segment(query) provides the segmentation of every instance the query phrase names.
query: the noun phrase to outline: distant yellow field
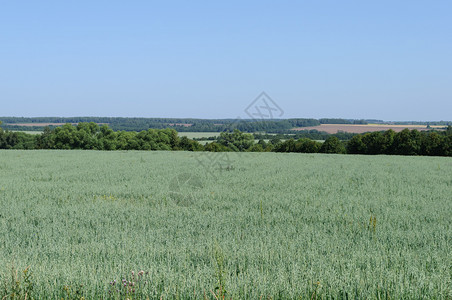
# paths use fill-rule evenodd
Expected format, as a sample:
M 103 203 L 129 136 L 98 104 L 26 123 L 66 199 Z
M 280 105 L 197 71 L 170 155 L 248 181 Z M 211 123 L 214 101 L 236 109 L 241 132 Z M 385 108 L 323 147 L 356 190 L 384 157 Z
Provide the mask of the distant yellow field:
M 384 124 L 370 123 L 366 125 L 357 124 L 352 126 L 373 126 L 386 127 L 384 126 L 393 127 L 398 127 L 405 128 L 409 127 L 409 128 L 413 127 L 422 128 L 426 128 L 427 126 L 427 124 L 419 125 L 400 125 L 388 124 Z M 446 127 L 443 125 L 430 125 L 431 128 L 441 128 Z
M 360 133 L 379 131 L 383 131 L 391 129 L 397 132 L 399 132 L 406 128 L 411 130 L 414 129 L 421 131 L 429 130 L 433 128 L 437 128 L 438 129 L 446 127 L 437 125 L 429 126 L 432 128 L 427 128 L 427 125 L 404 125 L 382 124 L 322 124 L 318 126 L 303 127 L 294 128 L 294 130 L 316 130 L 326 132 L 332 134 L 339 132 Z

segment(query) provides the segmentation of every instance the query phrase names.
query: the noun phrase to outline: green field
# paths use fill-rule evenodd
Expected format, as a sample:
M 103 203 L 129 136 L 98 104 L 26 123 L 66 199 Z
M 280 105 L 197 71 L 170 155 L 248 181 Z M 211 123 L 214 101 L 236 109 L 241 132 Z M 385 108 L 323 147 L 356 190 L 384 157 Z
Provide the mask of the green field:
M 23 131 L 13 130 L 13 132 L 21 132 L 23 133 L 36 135 L 44 133 L 41 131 Z
M 229 299 L 452 299 L 452 158 L 437 157 L 370 156 L 266 153 L 230 153 L 228 166 L 203 168 L 199 161 L 208 166 L 206 153 L 177 152 L 23 151 L 0 151 L 0 299 L 14 292 L 38 299 L 101 299 L 176 299 L 211 299 L 216 299 L 211 293 L 224 294 Z M 28 266 L 32 288 L 20 276 Z M 123 287 L 121 279 L 135 282 L 133 287 L 128 282 Z M 138 275 L 141 269 L 149 274 Z
M 191 139 L 198 138 L 202 138 L 215 137 L 219 136 L 221 132 L 179 132 L 178 134 L 180 137 L 185 136 Z

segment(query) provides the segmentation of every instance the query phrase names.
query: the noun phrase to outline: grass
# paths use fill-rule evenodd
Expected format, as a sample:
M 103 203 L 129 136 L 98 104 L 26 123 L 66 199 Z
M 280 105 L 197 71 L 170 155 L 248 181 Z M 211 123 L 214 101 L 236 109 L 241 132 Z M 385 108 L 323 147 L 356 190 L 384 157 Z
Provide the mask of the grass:
M 26 131 L 12 130 L 14 132 L 21 132 L 23 133 L 36 135 L 41 134 L 44 132 L 42 131 Z
M 206 157 L 204 153 L 169 152 L 21 151 L 0 151 L 0 276 L 0 300 L 13 290 L 34 299 L 127 299 L 176 299 L 226 298 L 234 299 L 452 299 L 452 286 L 452 162 L 450 158 L 261 153 L 229 153 L 232 167 L 206 170 L 198 163 Z M 183 201 L 172 197 L 173 182 L 178 182 L 177 195 L 190 195 Z M 173 181 L 174 177 L 187 173 L 197 179 Z M 136 274 L 143 271 L 143 279 Z
M 202 138 L 215 137 L 219 136 L 221 132 L 179 132 L 178 134 L 180 137 L 185 136 L 191 139 L 196 138 Z

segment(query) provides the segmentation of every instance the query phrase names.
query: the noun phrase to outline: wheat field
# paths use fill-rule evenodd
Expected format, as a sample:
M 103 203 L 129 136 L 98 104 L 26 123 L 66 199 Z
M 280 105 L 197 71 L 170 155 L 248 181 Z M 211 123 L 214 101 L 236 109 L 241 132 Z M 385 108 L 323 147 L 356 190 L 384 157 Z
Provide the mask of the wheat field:
M 0 298 L 58 299 L 298 299 L 452 299 L 452 159 L 441 157 L 371 156 L 267 153 L 215 154 L 180 152 L 20 151 L 0 151 Z

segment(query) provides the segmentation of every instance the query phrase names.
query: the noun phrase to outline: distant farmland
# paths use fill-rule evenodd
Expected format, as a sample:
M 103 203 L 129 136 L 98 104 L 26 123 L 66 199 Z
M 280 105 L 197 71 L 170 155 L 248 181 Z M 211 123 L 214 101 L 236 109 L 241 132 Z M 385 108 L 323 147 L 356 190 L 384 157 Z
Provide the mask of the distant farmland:
M 221 132 L 180 132 L 179 135 L 180 137 L 185 136 L 191 139 L 196 138 L 202 138 L 217 137 L 219 136 Z
M 379 131 L 383 131 L 391 129 L 397 132 L 399 132 L 406 128 L 411 129 L 409 130 L 415 129 L 421 131 L 429 130 L 434 129 L 441 129 L 445 126 L 429 126 L 432 128 L 427 128 L 427 125 L 403 125 L 381 124 L 369 124 L 365 125 L 357 124 L 322 124 L 318 126 L 304 127 L 293 128 L 293 130 L 301 131 L 302 130 L 316 130 L 326 132 L 332 134 L 339 132 L 361 133 Z
M 6 125 L 22 126 L 25 127 L 37 127 L 54 126 L 61 126 L 65 124 L 66 123 L 7 123 Z M 77 123 L 70 123 L 73 125 L 77 125 Z
M 33 123 L 6 123 L 6 125 L 16 126 L 29 127 L 37 127 L 54 126 L 61 126 L 67 123 L 35 123 L 31 122 Z M 95 123 L 99 125 L 107 124 L 108 123 Z M 79 123 L 69 123 L 72 125 L 76 125 Z

